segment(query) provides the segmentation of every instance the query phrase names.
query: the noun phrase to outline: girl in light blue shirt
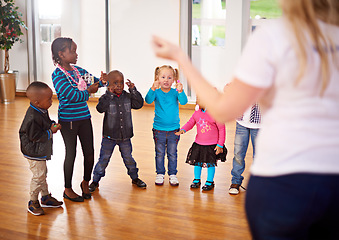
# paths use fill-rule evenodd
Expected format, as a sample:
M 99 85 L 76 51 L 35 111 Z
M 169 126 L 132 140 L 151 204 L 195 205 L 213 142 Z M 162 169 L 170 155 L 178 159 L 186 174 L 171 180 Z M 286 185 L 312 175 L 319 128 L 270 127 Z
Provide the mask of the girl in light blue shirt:
M 183 85 L 178 81 L 178 70 L 168 65 L 164 65 L 155 69 L 155 81 L 145 97 L 145 101 L 149 104 L 153 102 L 155 103 L 155 114 L 153 126 L 153 136 L 155 144 L 155 154 L 156 172 L 157 174 L 155 182 L 156 185 L 163 185 L 164 181 L 164 176 L 166 171 L 164 161 L 166 152 L 167 152 L 169 181 L 172 186 L 178 186 L 179 182 L 176 176 L 177 172 L 177 146 L 180 136 L 174 134 L 179 130 L 180 126 L 179 109 L 179 104 L 184 105 L 188 102 L 187 97 L 183 89 Z M 176 90 L 171 87 L 175 80 L 176 84 Z

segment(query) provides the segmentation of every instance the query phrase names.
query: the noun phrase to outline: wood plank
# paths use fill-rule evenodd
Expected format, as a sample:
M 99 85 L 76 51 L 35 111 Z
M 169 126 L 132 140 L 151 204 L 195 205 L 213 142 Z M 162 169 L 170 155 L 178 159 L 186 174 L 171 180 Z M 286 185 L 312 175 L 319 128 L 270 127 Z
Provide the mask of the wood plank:
M 0 137 L 0 217 L 1 221 L 0 232 L 0 239 L 232 239 L 236 240 L 251 239 L 244 211 L 245 190 L 235 197 L 228 194 L 228 188 L 230 184 L 235 124 L 234 122 L 227 124 L 227 136 L 226 145 L 229 151 L 226 163 L 220 163 L 216 170 L 215 182 L 216 186 L 214 190 L 203 194 L 200 189 L 191 190 L 189 187 L 193 178 L 193 167 L 185 163 L 186 154 L 195 137 L 195 129 L 181 136 L 178 148 L 178 178 L 181 184 L 177 187 L 170 186 L 166 175 L 164 186 L 155 186 L 154 144 L 152 139 L 153 107 L 145 107 L 139 110 L 133 111 L 134 131 L 135 135 L 132 140 L 133 146 L 133 155 L 138 164 L 140 177 L 149 185 L 146 190 L 139 189 L 132 185 L 117 147 L 114 152 L 105 177 L 101 180 L 99 189 L 93 195 L 92 199 L 80 204 L 65 200 L 62 208 L 56 209 L 45 209 L 45 216 L 34 216 L 27 212 L 27 203 L 29 199 L 29 187 L 31 176 L 27 161 L 20 152 L 18 132 L 24 115 L 29 103 L 28 98 L 18 96 L 13 104 L 0 104 L 0 122 L 1 126 Z M 63 177 L 64 144 L 59 131 L 54 137 L 54 154 L 52 160 L 48 162 L 48 178 L 49 190 L 58 200 L 62 200 L 64 182 Z M 97 161 L 100 149 L 103 114 L 98 113 L 95 109 L 96 102 L 89 102 L 91 113 L 95 139 L 95 162 Z M 78 143 L 78 151 L 73 178 L 73 188 L 77 193 L 81 193 L 79 185 L 82 179 L 83 167 L 82 152 Z M 192 114 L 194 110 L 180 109 L 181 124 L 185 123 Z M 58 102 L 55 98 L 52 106 L 49 110 L 51 118 L 57 120 L 57 112 Z M 245 186 L 248 179 L 248 172 L 251 162 L 251 147 L 249 147 L 245 175 Z M 206 169 L 203 169 L 202 180 L 206 181 Z

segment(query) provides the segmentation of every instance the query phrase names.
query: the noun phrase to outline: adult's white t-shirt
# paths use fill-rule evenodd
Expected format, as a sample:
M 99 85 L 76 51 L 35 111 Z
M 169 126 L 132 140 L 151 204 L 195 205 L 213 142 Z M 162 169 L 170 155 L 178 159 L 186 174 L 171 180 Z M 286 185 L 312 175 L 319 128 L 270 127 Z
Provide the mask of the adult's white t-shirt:
M 253 86 L 267 89 L 265 95 L 260 101 L 260 105 L 262 112 L 262 122 L 256 143 L 256 155 L 251 170 L 251 174 L 259 176 L 278 176 L 287 174 L 302 173 L 339 174 L 339 72 L 335 64 L 339 65 L 339 27 L 319 22 L 321 29 L 331 36 L 332 40 L 336 47 L 335 52 L 335 61 L 331 59 L 330 66 L 331 76 L 327 87 L 322 96 L 320 92 L 321 86 L 320 58 L 309 40 L 304 43 L 308 54 L 306 71 L 298 84 L 296 80 L 299 72 L 299 63 L 292 43 L 294 38 L 284 19 L 278 19 L 256 30 L 247 42 L 235 72 L 235 77 L 244 82 Z

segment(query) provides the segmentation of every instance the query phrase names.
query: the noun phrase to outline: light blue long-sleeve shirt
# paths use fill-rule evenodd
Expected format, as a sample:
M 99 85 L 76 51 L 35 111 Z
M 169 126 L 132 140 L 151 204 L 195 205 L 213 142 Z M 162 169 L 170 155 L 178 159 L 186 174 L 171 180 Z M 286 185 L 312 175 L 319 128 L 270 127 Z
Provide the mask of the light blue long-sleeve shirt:
M 154 100 L 155 106 L 155 111 L 154 109 L 155 114 L 153 126 L 154 129 L 164 131 L 172 131 L 180 128 L 179 107 L 179 103 L 184 106 L 188 101 L 187 97 L 184 91 L 180 93 L 177 92 L 176 89 L 171 89 L 167 94 L 160 89 L 156 89 L 154 92 L 151 88 L 147 94 L 145 98 L 146 103 L 151 104 Z

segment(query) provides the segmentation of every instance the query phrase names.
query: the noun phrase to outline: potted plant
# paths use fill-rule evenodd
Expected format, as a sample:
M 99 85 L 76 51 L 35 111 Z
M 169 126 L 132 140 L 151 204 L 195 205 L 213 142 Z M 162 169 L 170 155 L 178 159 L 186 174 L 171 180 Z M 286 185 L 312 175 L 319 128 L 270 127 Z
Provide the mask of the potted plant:
M 0 0 L 0 49 L 4 50 L 5 54 L 4 69 L 4 73 L 0 73 L 0 95 L 2 102 L 14 100 L 15 96 L 15 81 L 16 77 L 14 73 L 9 73 L 9 51 L 15 43 L 19 41 L 22 42 L 22 41 L 19 37 L 23 35 L 22 28 L 27 29 L 26 24 L 21 20 L 22 14 L 18 11 L 18 7 L 15 6 L 14 0 Z M 12 93 L 11 94 L 13 88 L 14 83 L 14 97 Z

